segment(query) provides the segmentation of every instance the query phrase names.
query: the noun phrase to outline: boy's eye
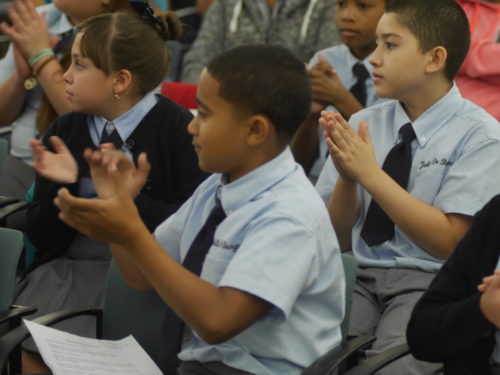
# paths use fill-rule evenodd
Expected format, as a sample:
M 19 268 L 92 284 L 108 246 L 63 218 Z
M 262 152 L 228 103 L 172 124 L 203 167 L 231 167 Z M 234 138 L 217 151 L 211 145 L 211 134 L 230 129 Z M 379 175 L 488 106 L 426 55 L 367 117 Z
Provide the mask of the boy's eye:
M 205 113 L 202 111 L 198 109 L 197 114 L 196 116 L 203 119 L 204 118 L 206 118 L 206 113 Z
M 395 46 L 395 44 L 390 42 L 387 42 L 385 43 L 387 48 L 389 49 L 393 49 Z
M 366 3 L 358 3 L 358 7 L 363 10 L 367 9 L 370 6 Z
M 337 1 L 337 6 L 340 7 L 344 7 L 345 5 L 345 1 L 339 0 L 341 1 Z

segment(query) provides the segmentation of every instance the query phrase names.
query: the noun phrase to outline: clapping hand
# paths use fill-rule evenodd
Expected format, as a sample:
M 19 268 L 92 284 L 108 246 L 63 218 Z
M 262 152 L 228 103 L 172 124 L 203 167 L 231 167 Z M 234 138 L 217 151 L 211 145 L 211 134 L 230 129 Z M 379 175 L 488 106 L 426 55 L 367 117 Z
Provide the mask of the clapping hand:
M 51 47 L 51 39 L 49 35 L 47 22 L 44 14 L 38 14 L 32 0 L 14 0 L 13 4 L 8 7 L 7 14 L 13 25 L 11 26 L 4 22 L 0 24 L 0 29 L 4 34 L 8 35 L 21 52 L 25 59 L 30 58 L 43 49 Z
M 144 184 L 149 173 L 150 167 L 145 153 L 141 153 L 138 158 L 138 166 L 136 168 L 132 160 L 122 152 L 115 150 L 111 144 L 102 145 L 98 151 L 93 151 L 87 148 L 84 153 L 84 157 L 87 161 L 89 165 L 94 186 L 99 197 L 105 199 L 110 198 L 116 191 L 116 181 L 119 177 L 133 199 L 138 195 Z M 109 175 L 115 172 L 119 173 L 115 179 Z
M 308 73 L 313 94 L 313 101 L 324 104 L 324 106 L 329 105 L 337 106 L 337 105 L 343 98 L 347 94 L 349 94 L 348 90 L 342 84 L 335 69 L 328 62 L 324 56 L 320 55 L 318 57 L 318 63 L 309 69 Z
M 323 111 L 320 119 L 320 123 L 324 129 L 324 133 L 331 157 L 340 175 L 351 180 L 361 183 L 373 171 L 379 168 L 375 157 L 367 122 L 361 122 L 357 133 L 340 114 L 329 111 Z
M 45 178 L 58 183 L 65 184 L 76 183 L 78 176 L 78 166 L 76 161 L 71 153 L 62 140 L 58 136 L 53 136 L 48 139 L 56 152 L 51 152 L 44 146 L 40 140 L 32 139 L 30 142 L 31 147 L 34 158 L 32 165 L 38 174 Z

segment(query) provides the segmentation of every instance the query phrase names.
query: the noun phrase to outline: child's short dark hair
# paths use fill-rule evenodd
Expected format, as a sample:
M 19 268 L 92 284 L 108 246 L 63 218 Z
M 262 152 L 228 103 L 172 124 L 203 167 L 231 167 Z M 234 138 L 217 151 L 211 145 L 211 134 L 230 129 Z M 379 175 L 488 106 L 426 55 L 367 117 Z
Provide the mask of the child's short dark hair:
M 311 100 L 311 90 L 304 64 L 300 61 L 288 50 L 280 46 L 258 45 L 246 45 L 227 50 L 210 61 L 207 67 L 208 72 L 220 85 L 219 93 L 220 97 L 232 104 L 242 114 L 261 114 L 267 116 L 274 126 L 280 140 L 288 142 L 300 125 L 306 118 L 310 110 Z
M 468 20 L 465 13 L 458 3 L 454 0 L 393 0 L 388 3 L 385 13 L 396 13 L 399 22 L 409 29 L 416 37 L 422 51 L 428 51 L 437 46 L 443 46 L 447 51 L 448 55 L 444 72 L 446 77 L 452 82 L 467 54 L 470 44 L 470 32 Z

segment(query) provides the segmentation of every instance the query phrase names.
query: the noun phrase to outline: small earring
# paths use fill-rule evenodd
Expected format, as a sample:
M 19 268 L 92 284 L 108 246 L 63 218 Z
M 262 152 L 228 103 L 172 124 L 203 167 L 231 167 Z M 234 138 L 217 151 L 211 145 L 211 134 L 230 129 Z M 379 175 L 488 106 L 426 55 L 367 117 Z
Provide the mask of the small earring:
M 113 96 L 116 100 L 120 100 L 121 98 L 119 94 L 115 93 Z

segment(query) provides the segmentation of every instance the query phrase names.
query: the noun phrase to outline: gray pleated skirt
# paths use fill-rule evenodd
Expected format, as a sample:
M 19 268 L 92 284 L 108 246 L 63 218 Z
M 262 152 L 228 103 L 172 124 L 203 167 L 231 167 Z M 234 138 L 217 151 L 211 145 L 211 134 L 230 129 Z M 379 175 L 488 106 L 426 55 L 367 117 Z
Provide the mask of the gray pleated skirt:
M 35 314 L 28 316 L 30 320 L 43 315 L 65 309 L 74 309 L 94 307 L 102 308 L 103 304 L 107 276 L 111 255 L 107 244 L 92 240 L 82 235 L 78 235 L 64 256 L 55 259 L 38 267 L 17 283 L 15 290 L 15 305 L 35 306 L 39 309 Z M 82 336 L 95 337 L 95 319 L 91 317 L 77 317 L 52 326 L 58 329 Z M 23 349 L 38 352 L 32 339 L 28 339 L 23 344 Z

